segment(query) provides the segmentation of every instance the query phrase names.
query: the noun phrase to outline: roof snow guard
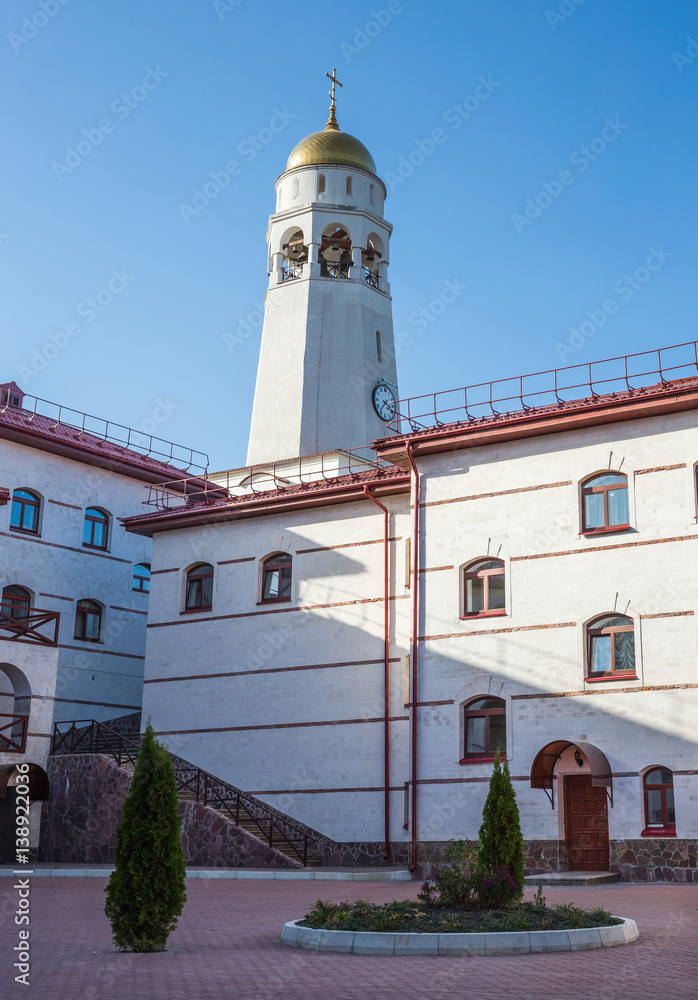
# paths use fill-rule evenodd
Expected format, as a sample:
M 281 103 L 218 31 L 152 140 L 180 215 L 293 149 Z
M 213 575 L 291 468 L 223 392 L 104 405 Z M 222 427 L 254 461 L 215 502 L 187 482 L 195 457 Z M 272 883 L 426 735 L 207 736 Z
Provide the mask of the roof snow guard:
M 698 342 L 694 341 L 655 350 L 478 384 L 397 401 L 395 407 L 396 417 L 387 425 L 396 434 L 406 436 L 447 428 L 466 427 L 510 418 L 555 413 L 593 403 L 641 395 L 679 383 L 698 385 Z
M 5 391 L 0 396 L 0 437 L 151 482 L 158 482 L 168 477 L 172 479 L 184 472 L 196 475 L 205 473 L 209 457 L 204 453 L 169 442 L 143 431 L 134 429 L 23 393 L 12 383 L 5 383 Z
M 218 473 L 198 480 L 188 479 L 151 487 L 148 503 L 157 509 L 151 512 L 122 519 L 126 530 L 145 535 L 181 527 L 246 518 L 301 509 L 331 505 L 365 499 L 365 488 L 377 497 L 410 491 L 410 476 L 403 469 L 385 462 L 352 461 L 354 453 L 345 452 L 347 464 L 338 466 L 334 463 L 320 475 L 315 471 L 313 475 L 286 473 L 286 482 L 269 468 L 255 467 L 250 477 L 240 477 L 240 469 L 228 485 L 224 480 L 225 474 Z M 327 456 L 310 456 L 317 461 Z M 327 453 L 334 458 L 338 453 Z

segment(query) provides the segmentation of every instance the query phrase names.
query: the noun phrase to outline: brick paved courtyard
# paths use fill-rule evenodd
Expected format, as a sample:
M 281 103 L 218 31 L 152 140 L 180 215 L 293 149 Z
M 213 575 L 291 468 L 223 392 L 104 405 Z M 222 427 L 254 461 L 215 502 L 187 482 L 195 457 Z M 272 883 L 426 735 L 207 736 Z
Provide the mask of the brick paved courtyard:
M 157 1000 L 161 998 L 207 1000 L 370 1000 L 374 998 L 506 1000 L 617 1000 L 660 998 L 698 1000 L 698 885 L 615 885 L 581 889 L 553 888 L 544 890 L 550 904 L 570 900 L 585 906 L 604 904 L 615 913 L 636 919 L 642 936 L 639 943 L 596 951 L 487 958 L 418 957 L 414 958 L 344 956 L 293 950 L 279 944 L 283 921 L 302 916 L 318 896 L 335 900 L 364 897 L 376 901 L 415 897 L 419 884 L 188 880 L 188 900 L 177 931 L 170 937 L 171 952 L 155 955 L 114 954 L 103 908 L 105 879 L 97 878 L 36 878 L 31 887 L 31 984 L 28 988 L 14 983 L 12 948 L 18 942 L 12 916 L 0 919 L 0 998 L 26 997 L 39 1000 Z M 8 913 L 7 899 L 16 904 L 9 878 L 0 887 L 0 914 Z

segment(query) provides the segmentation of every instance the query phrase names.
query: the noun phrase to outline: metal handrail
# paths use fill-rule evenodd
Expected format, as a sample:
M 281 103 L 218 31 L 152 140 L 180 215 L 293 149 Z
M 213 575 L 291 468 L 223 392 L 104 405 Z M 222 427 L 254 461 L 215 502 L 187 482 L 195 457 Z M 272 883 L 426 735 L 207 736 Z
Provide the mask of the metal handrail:
M 395 405 L 396 415 L 387 425 L 393 432 L 402 433 L 416 432 L 446 424 L 474 423 L 573 407 L 604 398 L 631 396 L 666 387 L 673 383 L 690 383 L 698 377 L 698 340 L 664 348 L 532 373 L 398 400 Z
M 273 462 L 267 465 L 251 466 L 195 478 L 185 477 L 165 483 L 149 486 L 148 498 L 143 504 L 162 510 L 193 503 L 210 503 L 301 486 L 322 481 L 329 483 L 342 477 L 354 477 L 371 472 L 379 477 L 395 468 L 392 464 L 376 457 L 372 449 L 367 447 L 330 452 Z
M 209 460 L 207 454 L 158 437 L 144 431 L 133 428 L 27 394 L 23 394 L 22 406 L 13 406 L 9 398 L 0 405 L 0 417 L 8 411 L 22 416 L 30 426 L 37 416 L 52 420 L 53 430 L 60 425 L 105 441 L 154 459 L 187 470 L 207 471 Z
M 10 641 L 26 642 L 38 645 L 57 646 L 60 612 L 50 611 L 8 603 L 0 603 L 0 638 Z M 53 623 L 53 633 L 47 636 L 38 631 L 40 628 Z M 9 636 L 2 635 L 8 631 Z
M 196 802 L 226 811 L 238 826 L 242 810 L 259 831 L 259 837 L 272 848 L 275 833 L 283 840 L 301 863 L 306 867 L 313 840 L 306 832 L 291 821 L 277 817 L 271 807 L 227 782 L 182 759 L 168 751 L 173 767 L 178 790 L 190 793 Z M 51 751 L 55 756 L 85 753 L 101 753 L 111 756 L 120 766 L 125 760 L 135 766 L 140 750 L 141 738 L 118 733 L 96 720 L 79 720 L 71 722 L 55 723 Z
M 380 289 L 380 277 L 378 273 L 373 271 L 367 267 L 364 267 L 364 279 L 366 284 L 377 289 Z
M 0 713 L 0 720 L 5 719 L 11 720 L 6 723 L 0 722 L 0 752 L 5 753 L 25 753 L 29 715 L 14 713 Z M 20 733 L 13 732 L 13 731 L 19 724 L 20 728 Z M 5 734 L 5 730 L 10 730 L 10 735 Z M 7 746 L 2 745 L 3 741 Z
M 353 262 L 335 262 L 324 260 L 321 260 L 321 276 L 333 278 L 349 278 L 349 269 L 353 266 Z

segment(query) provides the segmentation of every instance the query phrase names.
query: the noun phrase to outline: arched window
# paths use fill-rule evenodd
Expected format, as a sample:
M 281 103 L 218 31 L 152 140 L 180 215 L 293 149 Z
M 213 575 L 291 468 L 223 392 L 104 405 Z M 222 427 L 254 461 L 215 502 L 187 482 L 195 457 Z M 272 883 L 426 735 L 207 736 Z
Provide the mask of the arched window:
M 24 489 L 18 489 L 13 492 L 10 522 L 10 530 L 38 534 L 40 509 L 41 503 L 39 496 L 31 491 Z
M 603 473 L 587 479 L 582 486 L 582 529 L 584 533 L 590 533 L 621 529 L 629 527 L 629 512 L 627 476 L 617 473 Z
M 5 586 L 2 592 L 2 602 L 0 606 L 0 610 L 2 613 L 2 619 L 10 618 L 16 621 L 17 619 L 27 618 L 31 604 L 31 595 L 30 591 L 23 587 L 16 585 Z
M 465 705 L 464 716 L 464 759 L 485 758 L 493 758 L 498 748 L 506 756 L 506 719 L 505 702 L 501 699 L 493 697 L 485 697 Z
M 373 184 L 370 184 L 369 192 L 369 196 L 370 204 L 374 204 L 374 197 L 375 189 Z
M 86 509 L 84 521 L 83 538 L 83 546 L 98 549 L 106 550 L 108 541 L 109 521 L 109 516 L 104 510 L 92 507 Z
M 90 600 L 81 600 L 77 602 L 76 611 L 74 638 L 79 640 L 96 642 L 100 641 L 102 610 L 101 606 L 97 602 Z
M 205 563 L 200 563 L 188 571 L 186 583 L 185 611 L 200 611 L 211 610 L 212 606 L 213 580 L 213 566 Z
M 634 626 L 632 619 L 623 615 L 606 615 L 596 619 L 587 626 L 587 679 L 618 676 L 634 677 L 636 672 L 635 663 Z
M 299 195 L 299 180 L 296 176 L 293 181 L 293 197 L 295 200 Z
M 380 331 L 376 331 L 376 347 L 377 363 L 382 365 L 382 351 L 381 336 Z
M 674 798 L 673 775 L 669 769 L 660 766 L 652 769 L 645 774 L 644 781 L 645 816 L 646 828 L 643 832 L 642 836 L 676 835 L 676 819 Z
M 149 593 L 151 569 L 149 564 L 138 564 L 134 567 L 132 583 L 132 589 L 135 591 Z
M 464 610 L 463 617 L 505 614 L 505 567 L 503 561 L 496 559 L 481 559 L 469 565 L 464 572 Z
M 318 193 L 325 193 L 325 174 L 319 174 L 318 179 Z
M 351 196 L 352 192 L 352 178 L 351 176 L 347 176 L 346 181 L 346 194 Z
M 278 553 L 267 558 L 263 563 L 262 586 L 262 602 L 290 600 L 291 596 L 292 566 L 292 556 L 282 553 Z

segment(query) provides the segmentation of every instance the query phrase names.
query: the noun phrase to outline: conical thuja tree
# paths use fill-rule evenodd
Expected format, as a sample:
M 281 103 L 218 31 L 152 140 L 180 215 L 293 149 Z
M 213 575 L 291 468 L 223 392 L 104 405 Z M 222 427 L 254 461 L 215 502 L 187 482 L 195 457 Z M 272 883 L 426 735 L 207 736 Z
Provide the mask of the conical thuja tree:
M 114 942 L 121 950 L 148 952 L 164 950 L 169 935 L 175 927 L 185 901 L 185 863 L 180 841 L 180 823 L 176 783 L 172 764 L 165 749 L 156 738 L 152 725 L 148 722 L 137 761 L 131 786 L 123 807 L 122 817 L 116 832 L 115 867 L 106 890 L 107 897 L 105 912 L 111 923 Z
M 502 765 L 499 751 L 497 751 L 487 797 L 483 811 L 483 821 L 479 833 L 480 846 L 478 860 L 485 867 L 506 866 L 519 888 L 519 899 L 523 893 L 524 879 L 524 864 L 523 841 L 520 825 L 519 813 L 507 761 Z

